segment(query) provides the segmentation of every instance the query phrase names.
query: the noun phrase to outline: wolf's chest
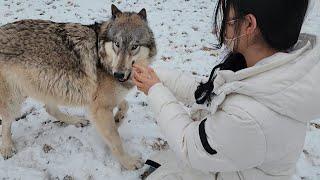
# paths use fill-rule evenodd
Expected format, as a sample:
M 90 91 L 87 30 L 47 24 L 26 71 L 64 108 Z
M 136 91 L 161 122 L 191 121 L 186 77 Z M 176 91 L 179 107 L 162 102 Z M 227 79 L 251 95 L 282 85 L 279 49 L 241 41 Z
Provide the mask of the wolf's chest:
M 125 97 L 129 92 L 132 88 L 133 90 L 134 85 L 133 85 L 128 82 L 129 83 L 116 83 L 115 90 L 115 99 L 117 104 L 119 104 Z

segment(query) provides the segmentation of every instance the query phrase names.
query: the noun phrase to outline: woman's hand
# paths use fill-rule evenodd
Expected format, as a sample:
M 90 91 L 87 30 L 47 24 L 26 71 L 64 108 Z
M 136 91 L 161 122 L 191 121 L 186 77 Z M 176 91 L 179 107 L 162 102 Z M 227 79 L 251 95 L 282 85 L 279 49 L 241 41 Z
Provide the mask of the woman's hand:
M 144 94 L 148 95 L 149 89 L 154 85 L 160 82 L 161 82 L 156 74 L 152 68 L 134 64 L 133 67 L 133 79 L 132 79 L 134 83 L 140 91 L 144 92 Z

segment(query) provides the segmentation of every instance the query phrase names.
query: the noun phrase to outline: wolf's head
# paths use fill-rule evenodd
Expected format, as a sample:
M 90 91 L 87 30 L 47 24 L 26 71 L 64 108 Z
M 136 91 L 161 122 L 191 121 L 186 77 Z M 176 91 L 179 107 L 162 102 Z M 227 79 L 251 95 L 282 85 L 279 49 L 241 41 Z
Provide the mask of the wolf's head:
M 104 67 L 110 73 L 117 79 L 121 82 L 124 82 L 130 78 L 131 73 L 132 69 L 132 65 L 135 63 L 147 65 L 151 63 L 153 57 L 156 53 L 156 47 L 153 33 L 148 25 L 147 18 L 146 10 L 142 9 L 139 13 L 131 12 L 122 12 L 114 5 L 111 6 L 112 14 L 112 18 L 108 21 L 102 24 L 100 28 L 99 37 L 99 50 L 98 54 L 101 62 Z

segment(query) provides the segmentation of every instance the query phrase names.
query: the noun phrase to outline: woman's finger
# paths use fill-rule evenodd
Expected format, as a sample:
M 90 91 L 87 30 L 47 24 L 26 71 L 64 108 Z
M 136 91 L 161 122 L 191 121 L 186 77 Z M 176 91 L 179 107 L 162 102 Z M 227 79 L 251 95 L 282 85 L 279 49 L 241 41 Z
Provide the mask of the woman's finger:
M 135 64 L 132 66 L 137 69 L 140 73 L 143 73 L 147 71 L 147 68 L 141 65 Z
M 148 71 L 150 75 L 152 80 L 155 80 L 160 81 L 158 76 L 153 69 L 149 67 L 148 70 Z
M 144 92 L 145 92 L 145 89 L 144 85 L 139 82 L 135 80 L 132 81 L 136 84 L 138 90 Z
M 137 68 L 133 67 L 133 73 L 137 72 L 135 73 L 141 73 L 141 71 Z
M 139 78 L 138 75 L 136 73 L 133 74 L 133 78 L 132 79 L 134 83 L 136 84 L 136 83 L 143 84 L 143 82 L 139 80 Z M 135 83 L 135 82 L 137 82 Z
M 149 77 L 148 79 L 147 75 L 139 73 L 140 74 L 136 73 L 134 74 L 134 78 L 136 78 L 136 80 L 142 82 L 140 83 L 145 83 L 149 81 Z
M 141 79 L 141 77 L 145 77 L 149 76 L 147 71 L 141 71 L 138 69 L 138 70 L 134 72 L 136 72 L 136 76 L 139 76 Z
M 140 73 L 134 73 L 133 75 L 133 79 L 138 82 L 142 83 L 140 75 Z
M 135 79 L 133 79 L 133 83 L 139 88 L 137 89 L 141 89 L 143 86 L 143 84 Z

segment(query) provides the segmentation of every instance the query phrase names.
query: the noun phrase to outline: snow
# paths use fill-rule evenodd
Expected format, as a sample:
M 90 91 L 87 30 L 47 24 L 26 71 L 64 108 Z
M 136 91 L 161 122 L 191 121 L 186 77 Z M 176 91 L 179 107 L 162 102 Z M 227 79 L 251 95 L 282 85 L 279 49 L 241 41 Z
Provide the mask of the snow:
M 158 47 L 158 54 L 153 65 L 177 69 L 206 76 L 214 65 L 218 63 L 221 52 L 210 48 L 216 43 L 215 37 L 211 34 L 213 21 L 212 16 L 216 0 L 203 0 L 199 1 L 179 0 L 172 1 L 166 0 L 132 0 L 128 1 L 116 0 L 17 0 L 0 0 L 0 25 L 20 19 L 30 18 L 35 19 L 48 19 L 59 22 L 76 22 L 87 24 L 109 19 L 111 13 L 110 7 L 112 3 L 116 4 L 121 10 L 136 11 L 146 8 L 150 26 L 154 32 Z M 66 126 L 55 123 L 56 119 L 47 114 L 42 104 L 29 98 L 22 106 L 22 114 L 26 114 L 26 117 L 14 123 L 12 128 L 13 136 L 18 152 L 15 156 L 7 160 L 0 159 L 0 179 L 21 179 L 26 180 L 49 179 L 92 179 L 96 180 L 103 179 L 119 180 L 128 179 L 138 179 L 143 170 L 131 171 L 123 170 L 117 161 L 112 155 L 92 125 L 80 129 L 73 126 Z M 126 97 L 130 106 L 127 116 L 119 130 L 126 151 L 133 155 L 141 156 L 144 160 L 163 149 L 168 148 L 164 138 L 156 124 L 147 100 L 145 96 L 134 88 Z M 320 120 L 315 120 L 307 132 L 304 150 L 297 165 L 296 179 L 320 180 Z M 320 0 L 314 0 L 302 31 L 320 34 Z M 86 109 L 80 108 L 60 107 L 64 112 L 79 116 L 87 116 Z

